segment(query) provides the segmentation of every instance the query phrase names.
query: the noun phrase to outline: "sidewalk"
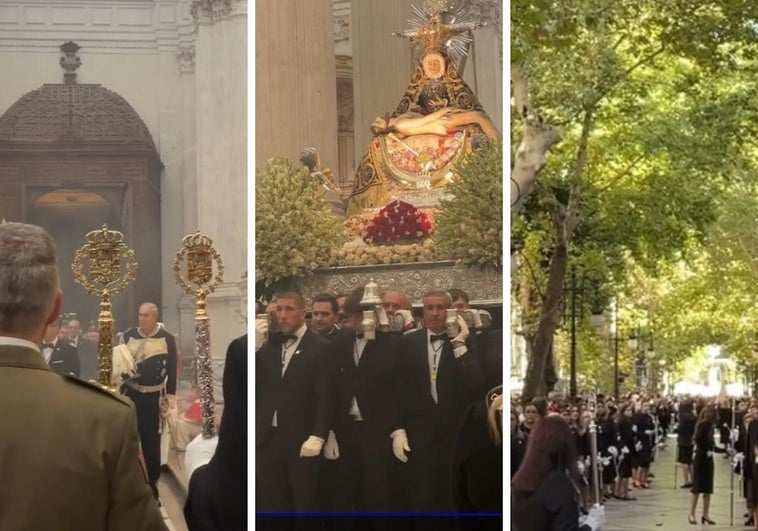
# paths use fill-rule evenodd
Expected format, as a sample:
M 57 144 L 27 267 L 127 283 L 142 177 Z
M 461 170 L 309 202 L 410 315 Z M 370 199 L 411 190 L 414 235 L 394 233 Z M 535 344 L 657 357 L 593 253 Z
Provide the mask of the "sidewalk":
M 730 505 L 730 460 L 723 458 L 723 454 L 714 454 L 715 470 L 714 493 L 711 498 L 710 518 L 718 525 L 703 525 L 699 523 L 702 512 L 702 496 L 699 500 L 697 514 L 698 525 L 690 525 L 687 520 L 691 495 L 688 489 L 678 488 L 682 483 L 681 470 L 677 471 L 677 489 L 674 488 L 674 464 L 676 453 L 676 438 L 668 438 L 666 449 L 659 451 L 651 470 L 655 475 L 650 489 L 635 489 L 630 495 L 638 499 L 634 502 L 611 500 L 606 503 L 607 524 L 602 531 L 640 531 L 660 528 L 665 531 L 681 531 L 707 529 L 711 531 L 718 531 L 730 529 L 755 529 L 743 527 L 745 506 L 740 494 L 739 476 L 734 475 L 734 527 L 729 527 Z

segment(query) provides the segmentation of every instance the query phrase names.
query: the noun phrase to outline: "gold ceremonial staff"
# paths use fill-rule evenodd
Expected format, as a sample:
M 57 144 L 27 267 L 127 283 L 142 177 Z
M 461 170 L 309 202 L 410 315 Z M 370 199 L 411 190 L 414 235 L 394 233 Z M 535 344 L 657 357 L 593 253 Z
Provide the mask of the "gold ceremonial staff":
M 133 279 L 138 265 L 133 252 L 124 242 L 124 236 L 121 232 L 110 230 L 104 224 L 100 230 L 88 232 L 85 237 L 86 243 L 76 251 L 72 265 L 75 279 L 88 293 L 101 296 L 100 311 L 98 319 L 98 383 L 104 387 L 112 389 L 112 353 L 113 319 L 110 299 L 111 295 L 121 293 Z M 89 278 L 85 272 L 84 258 L 88 258 Z M 122 276 L 122 259 L 125 263 L 125 269 Z
M 214 422 L 215 404 L 213 392 L 212 371 L 210 348 L 210 333 L 209 318 L 206 311 L 206 297 L 223 279 L 223 265 L 220 257 L 214 248 L 211 238 L 198 232 L 185 236 L 182 241 L 182 248 L 176 255 L 173 268 L 174 276 L 178 285 L 188 294 L 196 297 L 195 330 L 195 356 L 198 366 L 198 380 L 202 417 L 202 434 L 205 439 L 213 438 L 216 433 Z M 186 277 L 181 276 L 181 262 L 186 263 Z M 213 276 L 213 261 L 216 261 L 216 276 Z

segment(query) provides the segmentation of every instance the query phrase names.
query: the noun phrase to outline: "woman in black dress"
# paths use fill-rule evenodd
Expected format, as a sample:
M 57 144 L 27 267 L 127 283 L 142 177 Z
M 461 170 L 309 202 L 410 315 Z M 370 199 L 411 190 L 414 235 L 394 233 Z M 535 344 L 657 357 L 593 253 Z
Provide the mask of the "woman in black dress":
M 644 402 L 637 414 L 633 417 L 632 428 L 635 434 L 637 453 L 633 465 L 636 469 L 633 483 L 635 488 L 649 488 L 650 485 L 648 481 L 647 476 L 651 464 L 652 456 L 652 451 L 654 443 L 655 425 L 650 413 L 650 405 Z
M 706 405 L 701 411 L 695 429 L 694 439 L 693 476 L 692 496 L 689 519 L 690 524 L 698 524 L 695 515 L 699 495 L 703 494 L 703 508 L 701 523 L 715 525 L 714 521 L 709 518 L 710 497 L 713 492 L 714 476 L 714 463 L 713 459 L 714 443 L 714 432 L 716 417 L 716 411 L 712 405 Z
M 611 461 L 610 466 L 604 466 L 602 470 L 603 494 L 604 499 L 611 499 L 616 481 L 616 470 L 612 463 L 613 453 L 617 453 L 617 428 L 611 411 L 601 401 L 597 405 L 597 440 L 598 450 L 602 459 Z
M 632 423 L 633 410 L 630 404 L 623 404 L 620 408 L 618 417 L 619 449 L 619 453 L 618 480 L 614 497 L 620 500 L 625 500 L 632 501 L 637 499 L 629 496 L 629 479 L 632 475 L 632 462 L 636 453 L 635 448 L 635 438 Z
M 581 480 L 576 461 L 575 445 L 567 421 L 560 416 L 552 414 L 537 422 L 530 436 L 527 451 L 521 466 L 512 481 L 511 529 L 515 531 L 551 531 L 559 529 L 563 531 L 597 531 L 605 523 L 604 507 L 593 507 L 583 524 L 579 525 L 579 515 L 580 495 L 578 485 Z
M 693 411 L 694 403 L 688 400 L 681 403 L 679 407 L 679 417 L 677 433 L 677 444 L 678 448 L 677 461 L 681 465 L 684 483 L 681 488 L 692 488 L 692 471 L 691 467 L 692 463 L 694 430 L 697 419 Z

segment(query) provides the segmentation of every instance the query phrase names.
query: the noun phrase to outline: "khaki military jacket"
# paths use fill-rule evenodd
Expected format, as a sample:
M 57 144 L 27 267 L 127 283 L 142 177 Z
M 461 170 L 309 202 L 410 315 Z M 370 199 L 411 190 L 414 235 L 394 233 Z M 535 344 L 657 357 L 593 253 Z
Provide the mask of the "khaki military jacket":
M 0 345 L 0 476 L 0 531 L 162 531 L 166 528 L 138 461 L 138 441 L 136 415 L 133 404 L 124 398 L 72 377 L 59 375 L 48 368 L 39 352 L 23 346 Z

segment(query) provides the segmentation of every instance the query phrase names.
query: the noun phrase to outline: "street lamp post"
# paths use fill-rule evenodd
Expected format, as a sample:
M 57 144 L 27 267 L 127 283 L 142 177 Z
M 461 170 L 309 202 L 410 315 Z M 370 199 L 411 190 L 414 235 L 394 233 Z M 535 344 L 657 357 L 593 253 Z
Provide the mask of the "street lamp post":
M 576 273 L 574 268 L 572 265 L 571 272 L 571 334 L 570 357 L 570 394 L 571 398 L 575 398 L 577 394 L 576 367 L 576 294 Z

